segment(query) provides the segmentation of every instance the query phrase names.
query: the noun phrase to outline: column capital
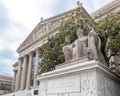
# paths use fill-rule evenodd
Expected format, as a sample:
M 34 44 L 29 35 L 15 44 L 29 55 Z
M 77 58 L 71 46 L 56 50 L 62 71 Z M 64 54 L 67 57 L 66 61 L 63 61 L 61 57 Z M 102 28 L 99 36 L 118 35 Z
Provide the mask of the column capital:
M 34 50 L 36 52 L 34 53 L 39 52 L 40 48 L 39 47 Z
M 29 54 L 28 52 L 28 55 L 33 55 L 34 53 L 32 50 Z
M 19 57 L 18 60 L 22 60 L 23 58 L 24 57 Z
M 15 72 L 18 70 L 14 69 L 11 71 Z
M 23 56 L 23 58 L 27 58 L 28 55 L 27 54 Z

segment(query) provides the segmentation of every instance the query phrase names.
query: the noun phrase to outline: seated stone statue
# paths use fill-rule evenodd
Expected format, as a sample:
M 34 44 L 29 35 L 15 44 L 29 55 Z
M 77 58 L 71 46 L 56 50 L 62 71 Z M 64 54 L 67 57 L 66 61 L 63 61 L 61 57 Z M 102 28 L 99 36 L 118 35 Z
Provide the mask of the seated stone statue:
M 78 29 L 77 31 L 77 35 L 78 39 L 73 42 L 73 43 L 69 45 L 65 45 L 63 48 L 63 52 L 65 56 L 65 61 L 69 61 L 73 59 L 77 59 L 85 56 L 88 56 L 88 58 L 101 61 L 103 63 L 105 63 L 104 58 L 101 52 L 101 41 L 98 35 L 94 30 L 93 27 L 92 29 L 89 33 L 88 36 L 84 36 L 83 33 L 84 31 L 82 29 Z
M 83 32 L 85 32 L 81 29 L 78 29 L 77 31 L 77 35 L 78 39 L 74 41 L 71 45 L 67 45 L 63 47 L 63 51 L 65 56 L 65 61 L 68 61 L 72 59 L 76 59 L 87 55 L 87 36 L 83 36 Z

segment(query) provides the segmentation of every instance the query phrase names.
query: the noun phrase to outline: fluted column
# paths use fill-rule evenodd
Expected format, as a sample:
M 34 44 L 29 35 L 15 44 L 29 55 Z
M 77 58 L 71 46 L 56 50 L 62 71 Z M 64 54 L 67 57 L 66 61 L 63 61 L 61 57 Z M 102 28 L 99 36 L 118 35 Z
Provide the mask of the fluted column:
M 26 81 L 27 69 L 27 56 L 24 56 L 23 63 L 23 68 L 21 78 L 21 85 L 20 90 L 24 90 L 26 86 Z
M 33 55 L 32 51 L 29 55 L 29 61 L 27 74 L 27 78 L 26 89 L 28 89 L 29 90 L 31 86 L 30 83 L 31 75 L 31 71 L 32 61 Z
M 21 79 L 21 75 L 22 63 L 22 58 L 20 58 L 19 61 L 18 69 L 16 78 L 15 91 L 21 90 L 20 89 L 20 85 Z
M 37 48 L 36 51 L 35 63 L 34 72 L 34 86 L 38 85 L 37 84 L 36 75 L 37 77 L 39 66 L 39 48 Z
M 14 69 L 14 85 L 13 83 L 14 87 L 14 91 L 15 91 L 15 87 L 16 81 L 16 71 Z

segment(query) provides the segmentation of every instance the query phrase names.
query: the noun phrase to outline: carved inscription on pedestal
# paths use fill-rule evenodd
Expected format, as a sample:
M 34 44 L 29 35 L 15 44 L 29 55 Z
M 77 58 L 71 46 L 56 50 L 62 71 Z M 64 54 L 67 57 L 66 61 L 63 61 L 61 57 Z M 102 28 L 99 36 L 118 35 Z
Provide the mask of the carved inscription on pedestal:
M 54 93 L 69 92 L 80 92 L 80 79 L 79 75 L 74 75 L 76 76 L 72 76 L 66 77 L 58 78 L 50 80 L 48 80 L 47 93 Z

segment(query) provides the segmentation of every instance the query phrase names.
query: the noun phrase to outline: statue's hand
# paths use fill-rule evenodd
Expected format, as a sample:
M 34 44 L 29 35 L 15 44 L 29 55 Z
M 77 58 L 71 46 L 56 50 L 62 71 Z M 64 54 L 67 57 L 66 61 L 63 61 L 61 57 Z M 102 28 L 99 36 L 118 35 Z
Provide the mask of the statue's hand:
M 72 48 L 75 47 L 74 41 L 72 44 Z

